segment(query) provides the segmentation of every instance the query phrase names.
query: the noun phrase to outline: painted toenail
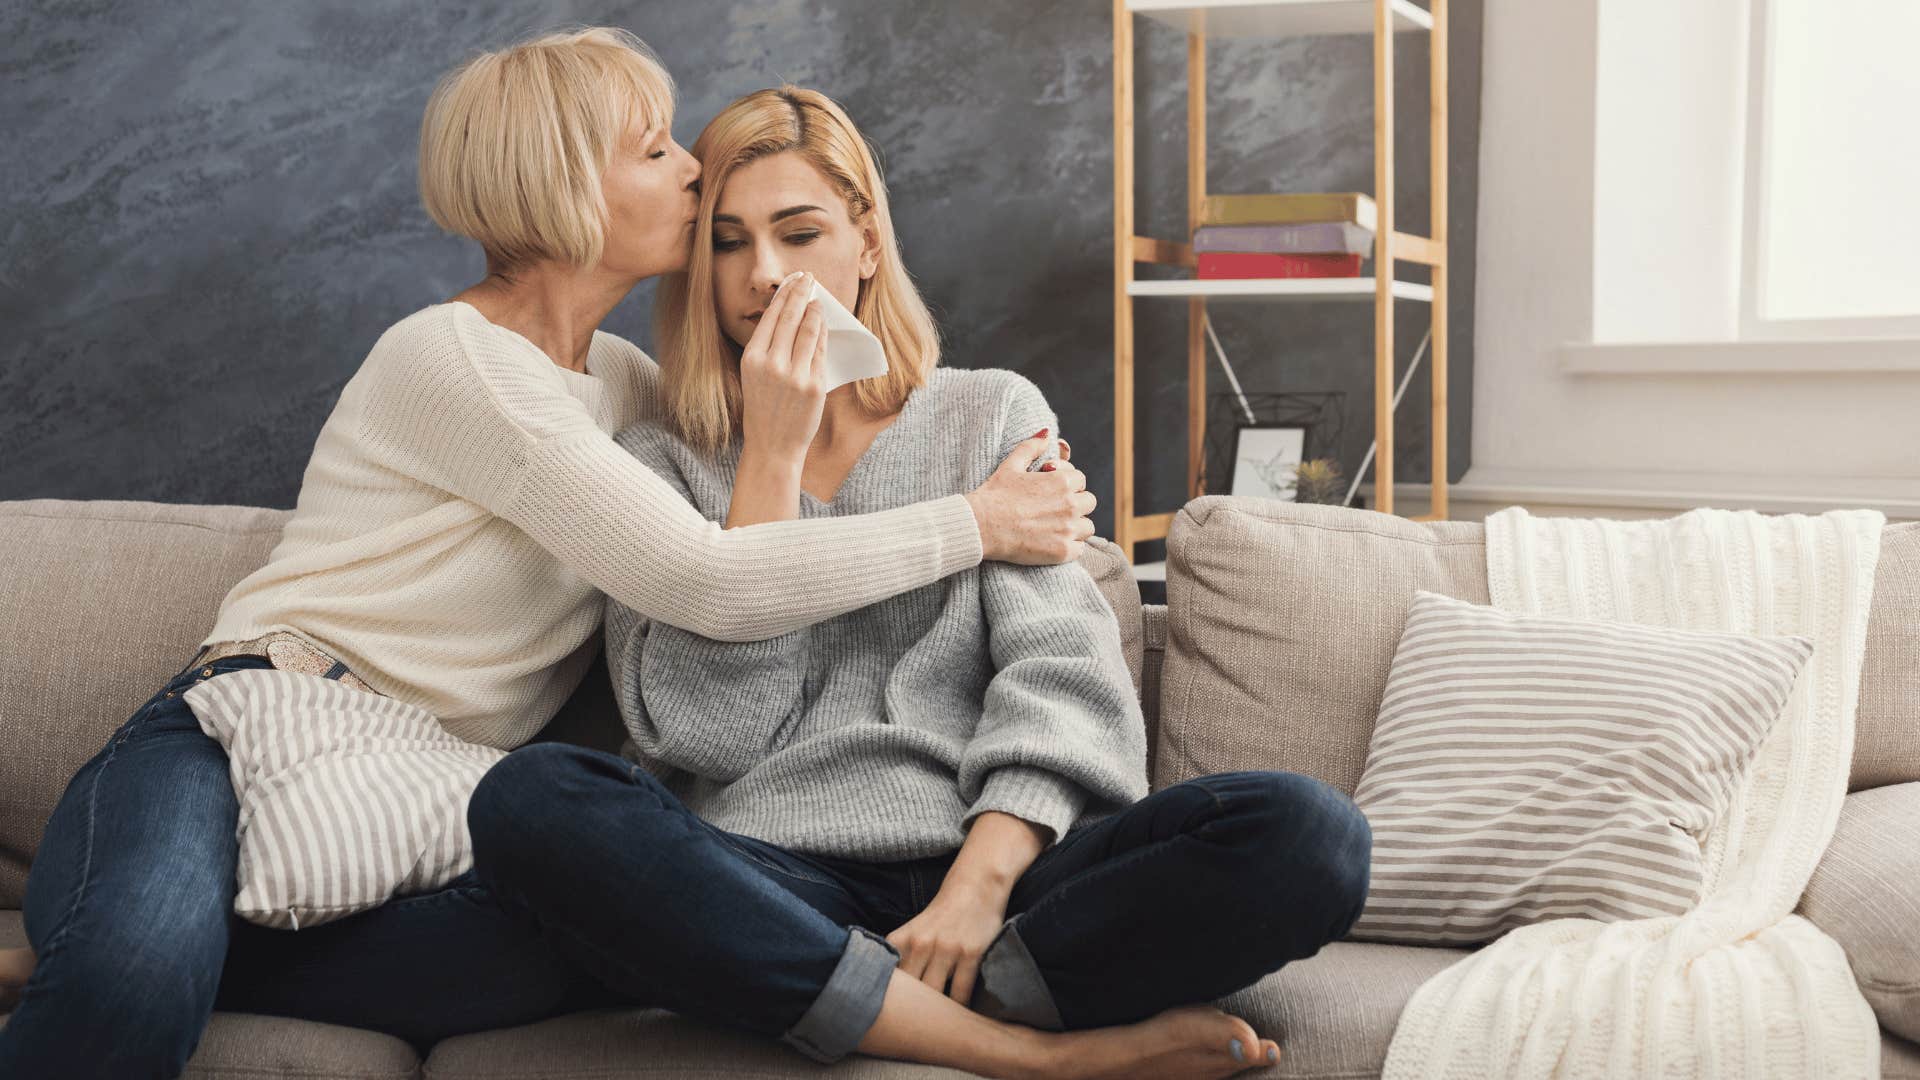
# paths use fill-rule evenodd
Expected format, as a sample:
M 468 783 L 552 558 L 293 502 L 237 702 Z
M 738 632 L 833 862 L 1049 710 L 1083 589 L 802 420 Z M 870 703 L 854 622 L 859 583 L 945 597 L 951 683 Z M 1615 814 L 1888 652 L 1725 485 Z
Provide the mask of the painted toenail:
M 1230 1042 L 1231 1052 L 1236 1061 L 1245 1062 L 1245 1056 L 1241 1040 L 1235 1039 Z

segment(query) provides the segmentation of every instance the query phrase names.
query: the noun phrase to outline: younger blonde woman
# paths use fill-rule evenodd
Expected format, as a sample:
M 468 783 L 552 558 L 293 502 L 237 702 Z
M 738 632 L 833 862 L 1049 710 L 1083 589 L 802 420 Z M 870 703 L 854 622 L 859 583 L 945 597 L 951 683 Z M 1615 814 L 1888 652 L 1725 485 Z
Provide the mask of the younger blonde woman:
M 465 874 L 445 888 L 301 932 L 270 930 L 234 918 L 237 806 L 221 744 L 203 734 L 182 695 L 198 683 L 246 668 L 292 668 L 424 707 L 457 735 L 507 749 L 531 739 L 576 688 L 597 647 L 605 595 L 662 623 L 741 643 L 787 633 L 996 558 L 1055 564 L 1076 556 L 1093 502 L 1078 471 L 1026 473 L 1041 444 L 1032 441 L 975 490 L 874 515 L 724 529 L 688 507 L 677 488 L 615 444 L 612 435 L 651 409 L 658 369 L 632 344 L 595 328 L 641 279 L 686 268 L 700 167 L 671 137 L 672 82 L 644 45 L 625 31 L 593 29 L 549 35 L 474 58 L 441 81 L 424 115 L 419 156 L 422 197 L 435 222 L 476 242 L 487 263 L 483 282 L 405 316 L 376 342 L 319 433 L 291 519 L 266 565 L 233 587 L 195 655 L 72 778 L 46 829 L 27 887 L 23 919 L 32 949 L 0 951 L 0 999 L 20 997 L 0 1036 L 0 1077 L 175 1077 L 186 1067 L 213 1009 L 297 1016 L 394 1033 L 424 1050 L 445 1035 L 523 1023 L 588 1003 L 598 991 Z M 821 397 L 788 360 L 811 352 L 795 321 L 769 337 L 743 376 L 740 399 L 762 435 L 741 468 L 742 486 L 785 482 L 821 420 Z
M 1148 795 L 1143 724 L 1111 611 L 1080 566 L 972 569 L 762 643 L 725 644 L 610 602 L 607 647 L 635 760 L 551 743 L 514 752 L 484 778 L 469 807 L 477 871 L 503 903 L 526 914 L 569 957 L 627 999 L 744 1027 L 826 1063 L 856 1051 L 1002 1076 L 1215 1077 L 1278 1061 L 1278 1045 L 1209 1003 L 1344 935 L 1366 896 L 1370 831 L 1349 798 L 1296 773 L 1252 772 L 1207 776 Z M 623 431 L 617 440 L 716 522 L 831 521 L 969 489 L 1013 448 L 1056 424 L 1038 389 L 1012 371 L 941 369 L 935 329 L 900 260 L 881 177 L 864 142 L 841 108 L 814 91 L 788 87 L 747 96 L 718 115 L 692 147 L 705 168 L 698 234 L 707 240 L 663 287 L 664 418 Z M 770 485 L 750 485 L 739 471 L 752 445 L 771 436 L 742 390 L 742 374 L 806 293 L 777 290 L 794 273 L 829 290 L 883 342 L 888 374 L 833 390 L 799 468 Z

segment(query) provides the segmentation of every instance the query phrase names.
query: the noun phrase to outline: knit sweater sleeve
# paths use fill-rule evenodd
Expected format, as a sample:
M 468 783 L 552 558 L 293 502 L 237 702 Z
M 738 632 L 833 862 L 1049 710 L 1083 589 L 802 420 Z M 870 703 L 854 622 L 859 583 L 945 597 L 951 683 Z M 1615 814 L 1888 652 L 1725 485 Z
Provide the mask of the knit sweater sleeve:
M 763 640 L 737 643 L 714 640 L 668 624 L 650 623 L 642 613 L 610 597 L 606 607 L 606 650 L 609 672 L 623 721 L 638 750 L 646 757 L 713 780 L 732 782 L 776 749 L 776 742 L 802 709 L 808 627 Z M 682 444 L 661 424 L 647 420 L 617 433 L 616 443 L 676 491 L 676 497 L 711 517 L 727 513 L 726 505 L 699 506 L 686 472 L 699 467 Z
M 962 821 L 963 830 L 983 811 L 1000 811 L 1049 828 L 1057 841 L 1091 803 L 1115 810 L 1147 795 L 1144 718 L 1130 678 L 1116 620 L 1089 573 L 1078 564 L 1034 567 L 990 563 L 981 567 L 981 593 L 994 675 L 987 688 L 981 720 L 961 759 L 959 781 L 961 793 L 971 804 Z M 1039 389 L 1016 374 L 1003 407 L 999 458 L 1037 429 L 1058 426 Z
M 646 617 L 727 642 L 766 639 L 870 604 L 979 564 L 982 553 L 978 526 L 964 496 L 956 495 L 870 515 L 769 523 L 728 530 L 698 513 L 666 483 L 596 426 L 582 403 L 567 394 L 557 372 L 514 346 L 487 338 L 452 313 L 426 327 L 388 331 L 362 370 L 360 443 L 379 463 L 479 505 L 519 528 L 582 579 Z

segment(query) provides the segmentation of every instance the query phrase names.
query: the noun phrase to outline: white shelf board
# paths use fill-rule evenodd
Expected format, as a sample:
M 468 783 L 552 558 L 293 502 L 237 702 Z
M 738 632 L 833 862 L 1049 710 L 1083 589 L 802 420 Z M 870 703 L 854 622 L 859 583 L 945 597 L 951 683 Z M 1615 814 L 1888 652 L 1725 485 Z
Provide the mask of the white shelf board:
M 1133 575 L 1137 581 L 1153 581 L 1166 582 L 1166 561 L 1161 561 L 1136 564 L 1132 566 Z
M 1375 277 L 1331 278 L 1215 279 L 1136 280 L 1128 284 L 1128 295 L 1133 297 L 1200 298 L 1223 300 L 1311 301 L 1316 300 L 1372 300 L 1375 292 Z M 1398 299 L 1432 302 L 1431 284 L 1396 280 L 1392 286 L 1392 295 Z
M 1127 0 L 1128 9 L 1184 32 L 1205 32 L 1209 37 L 1272 38 L 1373 33 L 1373 0 Z M 1407 0 L 1391 0 L 1393 30 L 1397 32 L 1431 31 L 1432 14 Z

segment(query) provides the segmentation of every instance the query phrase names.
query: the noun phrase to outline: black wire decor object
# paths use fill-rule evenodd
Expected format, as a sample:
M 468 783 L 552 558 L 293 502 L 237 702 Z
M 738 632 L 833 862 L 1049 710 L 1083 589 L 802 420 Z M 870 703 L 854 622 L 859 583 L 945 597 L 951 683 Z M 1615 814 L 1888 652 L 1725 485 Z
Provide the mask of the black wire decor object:
M 1280 392 L 1220 393 L 1209 396 L 1205 444 L 1200 489 L 1207 494 L 1229 493 L 1239 432 L 1244 427 L 1298 426 L 1306 429 L 1303 460 L 1326 458 L 1338 461 L 1342 442 L 1346 391 Z

